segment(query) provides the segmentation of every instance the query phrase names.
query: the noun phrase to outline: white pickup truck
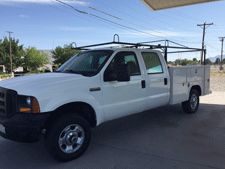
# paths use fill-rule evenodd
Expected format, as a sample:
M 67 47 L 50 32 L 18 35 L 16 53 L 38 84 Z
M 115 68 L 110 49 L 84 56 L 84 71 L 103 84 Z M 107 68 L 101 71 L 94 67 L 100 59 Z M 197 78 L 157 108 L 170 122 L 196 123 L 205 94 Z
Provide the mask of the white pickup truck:
M 209 87 L 210 73 L 210 67 L 205 65 L 172 67 L 168 67 L 166 62 L 160 51 L 148 49 L 130 48 L 120 47 L 122 48 L 103 48 L 85 51 L 81 52 L 70 59 L 55 72 L 50 73 L 18 77 L 0 82 L 0 124 L 4 127 L 5 131 L 1 131 L 0 135 L 5 138 L 16 141 L 25 142 L 31 142 L 38 141 L 43 135 L 46 148 L 51 155 L 59 161 L 68 161 L 77 158 L 85 152 L 91 140 L 91 128 L 107 121 L 169 104 L 173 104 L 182 103 L 183 110 L 187 113 L 195 113 L 199 106 L 199 97 L 210 93 Z

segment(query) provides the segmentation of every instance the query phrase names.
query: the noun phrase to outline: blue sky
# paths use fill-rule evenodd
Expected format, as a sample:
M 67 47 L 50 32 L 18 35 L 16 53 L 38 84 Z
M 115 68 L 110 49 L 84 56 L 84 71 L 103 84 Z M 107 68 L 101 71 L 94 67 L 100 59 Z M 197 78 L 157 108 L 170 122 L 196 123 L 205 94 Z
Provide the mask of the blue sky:
M 149 9 L 139 0 L 81 0 L 80 2 L 87 5 L 122 19 L 120 20 L 96 11 L 89 8 L 72 0 L 61 0 L 77 9 L 117 23 L 126 27 L 122 27 L 86 14 L 80 13 L 67 6 L 53 0 L 1 0 L 0 3 L 0 40 L 4 37 L 8 37 L 7 31 L 13 31 L 12 37 L 19 40 L 24 47 L 33 46 L 39 49 L 53 49 L 57 46 L 63 46 L 72 42 L 76 42 L 77 46 L 79 46 L 112 41 L 114 33 L 120 36 L 120 41 L 137 43 L 140 42 L 166 39 L 174 41 L 190 47 L 194 47 L 201 48 L 203 30 L 196 24 L 211 23 L 215 24 L 206 28 L 205 44 L 207 48 L 207 57 L 213 57 L 221 54 L 221 43 L 217 37 L 225 36 L 225 2 L 221 1 L 202 4 L 183 7 L 153 12 Z M 178 58 L 183 58 L 191 59 L 195 57 L 200 60 L 200 52 L 196 53 L 186 53 L 169 55 L 169 60 L 174 60 Z

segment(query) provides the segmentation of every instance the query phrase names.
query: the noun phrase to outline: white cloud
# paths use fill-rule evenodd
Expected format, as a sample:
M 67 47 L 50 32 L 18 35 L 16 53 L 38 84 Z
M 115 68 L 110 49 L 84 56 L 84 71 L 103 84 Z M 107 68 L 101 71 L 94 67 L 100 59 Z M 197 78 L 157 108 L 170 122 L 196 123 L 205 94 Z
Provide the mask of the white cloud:
M 22 14 L 18 17 L 23 18 L 28 18 L 28 15 L 22 15 Z
M 185 37 L 194 37 L 201 36 L 200 34 L 187 32 L 183 32 L 167 31 L 160 30 L 152 31 L 147 31 L 143 30 L 142 32 L 122 32 L 124 33 L 121 33 L 127 37 L 138 37 L 142 38 L 146 37 L 150 38 L 148 37 L 182 37 L 180 38 Z
M 45 3 L 50 4 L 57 4 L 57 1 L 49 0 L 4 0 L 0 2 L 0 5 L 4 5 L 13 6 L 24 3 L 30 3 L 47 4 Z M 70 4 L 75 4 L 79 5 L 80 4 L 72 0 L 59 0 L 62 2 Z M 83 1 L 79 1 L 86 4 L 89 4 Z
M 173 30 L 175 28 L 170 27 L 166 27 L 170 30 Z
M 13 2 L 14 3 L 51 3 L 54 1 L 50 0 L 5 0 L 2 2 L 6 3 L 9 2 L 9 3 Z M 62 2 L 70 2 L 67 0 L 62 0 Z
M 59 30 L 64 31 L 88 31 L 92 29 L 93 28 L 87 27 L 74 27 L 62 26 L 64 27 L 60 27 Z

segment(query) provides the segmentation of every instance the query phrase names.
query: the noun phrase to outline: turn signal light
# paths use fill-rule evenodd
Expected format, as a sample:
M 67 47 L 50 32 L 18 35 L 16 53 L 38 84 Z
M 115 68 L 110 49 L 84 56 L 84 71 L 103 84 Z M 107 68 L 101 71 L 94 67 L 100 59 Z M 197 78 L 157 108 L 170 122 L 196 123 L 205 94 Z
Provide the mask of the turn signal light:
M 36 98 L 33 98 L 33 100 L 32 104 L 33 102 L 32 107 L 33 113 L 40 113 L 40 109 L 39 104 Z
M 20 112 L 25 112 L 30 113 L 31 112 L 31 108 L 19 108 Z

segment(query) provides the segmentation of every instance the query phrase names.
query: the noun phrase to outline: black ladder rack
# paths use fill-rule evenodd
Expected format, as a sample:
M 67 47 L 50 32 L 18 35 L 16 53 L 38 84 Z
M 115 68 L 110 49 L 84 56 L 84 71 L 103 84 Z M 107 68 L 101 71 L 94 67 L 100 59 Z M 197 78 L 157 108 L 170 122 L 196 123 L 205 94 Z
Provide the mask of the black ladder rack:
M 153 49 L 160 49 L 164 52 L 161 53 L 164 53 L 164 57 L 167 63 L 167 54 L 172 53 L 176 53 L 193 52 L 200 52 L 200 51 L 204 52 L 204 66 L 206 63 L 205 64 L 206 54 L 206 49 L 195 48 L 191 48 L 177 43 L 169 40 L 165 40 L 153 41 L 137 43 L 119 42 L 119 36 L 116 34 L 115 34 L 112 42 L 108 42 L 104 43 L 90 45 L 78 47 L 73 48 L 71 49 L 80 50 L 90 50 L 92 46 L 93 47 L 96 47 L 110 45 L 121 45 L 122 48 L 136 48 Z M 162 44 L 154 45 L 148 43 L 163 42 L 161 41 L 165 41 L 165 45 L 160 45 Z M 183 51 L 174 51 L 168 52 L 168 49 L 179 49 Z M 179 46 L 169 46 L 169 42 L 174 44 Z M 117 36 L 118 38 L 118 42 L 115 41 L 115 37 Z M 114 47 L 116 46 L 112 46 L 110 47 Z M 74 42 L 73 42 L 73 43 L 77 44 Z

